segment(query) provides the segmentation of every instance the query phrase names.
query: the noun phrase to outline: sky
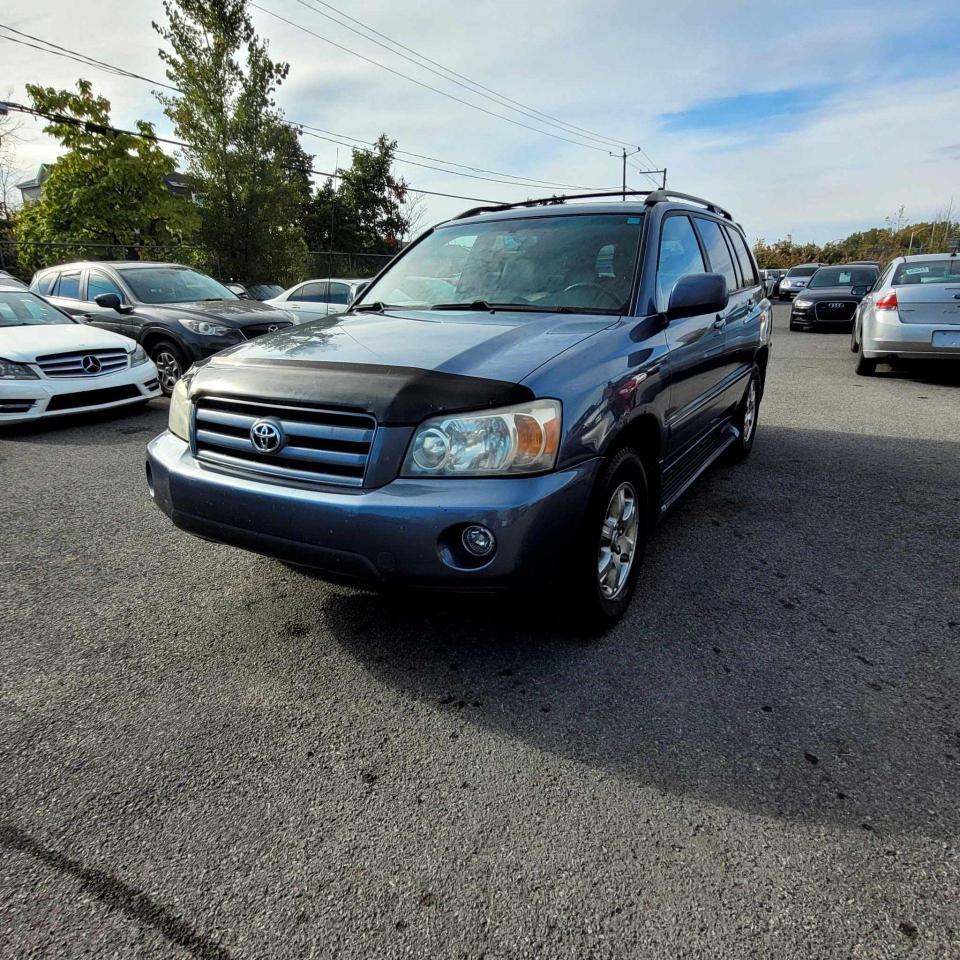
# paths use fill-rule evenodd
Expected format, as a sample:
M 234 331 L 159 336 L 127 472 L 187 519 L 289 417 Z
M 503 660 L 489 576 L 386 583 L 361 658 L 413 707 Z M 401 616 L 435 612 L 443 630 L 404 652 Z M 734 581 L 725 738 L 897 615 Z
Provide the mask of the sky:
M 708 197 L 733 212 L 751 238 L 824 242 L 883 222 L 903 205 L 908 224 L 960 206 L 960 39 L 953 10 L 945 2 L 830 2 L 734 4 L 687 0 L 653 4 L 642 0 L 483 0 L 454 4 L 437 0 L 329 0 L 257 0 L 251 18 L 274 58 L 290 63 L 290 75 L 276 97 L 287 118 L 367 142 L 386 132 L 405 151 L 518 177 L 589 187 L 620 187 L 619 144 L 642 149 L 629 163 L 666 169 L 669 188 Z M 160 0 L 34 0 L 0 10 L 0 23 L 158 80 L 165 79 L 150 21 L 164 18 Z M 137 119 L 153 120 L 160 135 L 174 135 L 147 83 L 121 78 L 0 39 L 0 96 L 24 102 L 26 81 L 64 88 L 83 75 L 113 103 L 113 123 L 127 128 Z M 414 187 L 495 201 L 512 201 L 555 193 L 563 189 L 483 181 L 399 162 L 395 169 Z M 525 114 L 489 100 L 398 56 L 394 41 L 528 109 Z M 57 147 L 31 118 L 24 125 L 17 159 L 27 175 L 57 156 Z M 307 135 L 302 139 L 318 170 L 349 164 L 348 149 Z M 476 204 L 472 200 L 425 197 L 423 227 Z M 336 9 L 380 33 L 358 37 Z M 642 190 L 650 181 L 630 166 L 627 183 Z M 413 81 L 446 91 L 445 97 Z M 544 114 L 569 126 L 550 125 Z

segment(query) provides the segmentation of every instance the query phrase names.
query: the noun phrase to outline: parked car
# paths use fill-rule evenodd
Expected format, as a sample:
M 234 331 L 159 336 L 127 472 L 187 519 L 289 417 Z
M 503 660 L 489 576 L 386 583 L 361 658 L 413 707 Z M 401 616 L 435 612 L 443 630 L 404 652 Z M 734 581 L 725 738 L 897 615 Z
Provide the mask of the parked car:
M 766 295 L 772 299 L 776 295 L 780 279 L 784 276 L 785 271 L 781 269 L 767 269 L 760 271 L 761 277 Z
M 856 373 L 871 376 L 880 361 L 901 359 L 951 359 L 960 361 L 960 258 L 955 252 L 897 257 L 889 264 L 870 293 L 864 297 L 856 312 L 851 337 L 851 349 L 857 356 Z
M 0 424 L 22 422 L 145 402 L 161 394 L 157 371 L 142 347 L 129 338 L 81 324 L 21 286 L 15 286 L 0 278 Z
M 135 262 L 78 262 L 42 269 L 34 275 L 30 289 L 74 317 L 106 330 L 127 336 L 141 343 L 158 368 L 162 391 L 169 396 L 174 385 L 191 364 L 225 348 L 293 324 L 289 315 L 268 305 L 241 299 L 216 280 L 187 266 L 167 263 Z
M 296 285 L 267 301 L 270 305 L 290 311 L 296 323 L 302 323 L 331 315 L 342 313 L 357 297 L 369 281 L 361 279 L 340 280 L 336 279 L 308 280 Z
M 266 283 L 251 283 L 247 284 L 231 281 L 224 284 L 230 291 L 242 298 L 260 301 L 265 301 L 278 296 L 283 292 L 283 288 L 280 284 Z
M 791 299 L 804 289 L 809 280 L 819 268 L 821 264 L 804 264 L 789 268 L 781 279 L 777 292 L 778 299 L 782 301 Z
M 805 290 L 793 299 L 789 324 L 791 330 L 809 329 L 818 324 L 851 324 L 858 305 L 879 278 L 879 269 L 874 266 L 847 265 L 821 267 L 810 279 Z
M 11 287 L 24 290 L 28 289 L 28 285 L 24 283 L 5 270 L 0 270 L 0 285 L 7 288 Z
M 476 208 L 432 229 L 403 251 L 345 314 L 328 327 L 293 327 L 202 361 L 177 385 L 170 405 L 169 428 L 147 446 L 149 494 L 177 526 L 200 536 L 317 569 L 326 578 L 482 591 L 559 577 L 575 613 L 594 624 L 607 624 L 624 613 L 637 580 L 647 534 L 653 524 L 721 454 L 743 459 L 752 450 L 770 347 L 771 309 L 743 233 L 728 213 L 709 201 L 657 190 L 641 201 L 524 204 Z M 449 275 L 450 247 L 461 252 L 459 273 Z

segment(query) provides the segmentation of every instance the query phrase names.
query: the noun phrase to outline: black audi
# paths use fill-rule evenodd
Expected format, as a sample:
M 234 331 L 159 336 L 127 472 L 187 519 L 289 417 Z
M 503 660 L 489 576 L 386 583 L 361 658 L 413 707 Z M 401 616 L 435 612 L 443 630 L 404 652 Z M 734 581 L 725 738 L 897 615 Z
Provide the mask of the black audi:
M 156 364 L 163 393 L 170 395 L 177 380 L 195 362 L 243 341 L 292 325 L 290 313 L 249 299 L 242 299 L 215 279 L 187 266 L 168 263 L 134 262 L 82 262 L 65 264 L 40 270 L 34 275 L 30 289 L 75 318 L 136 340 Z
M 859 303 L 875 284 L 879 276 L 879 270 L 877 266 L 860 264 L 821 266 L 812 277 L 804 290 L 793 300 L 790 319 L 790 330 L 808 329 L 816 325 L 840 324 L 851 325 Z

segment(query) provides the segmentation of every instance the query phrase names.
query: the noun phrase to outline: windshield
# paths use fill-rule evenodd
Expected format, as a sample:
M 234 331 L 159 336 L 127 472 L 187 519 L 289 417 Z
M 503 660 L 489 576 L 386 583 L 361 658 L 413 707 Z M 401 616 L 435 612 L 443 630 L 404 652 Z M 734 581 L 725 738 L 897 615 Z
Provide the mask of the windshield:
M 283 293 L 283 288 L 275 284 L 252 284 L 247 288 L 251 296 L 256 299 L 261 301 L 273 298 Z
M 808 285 L 809 289 L 830 287 L 863 286 L 870 286 L 875 282 L 879 274 L 878 269 L 866 267 L 830 267 L 819 269 Z
M 960 283 L 960 257 L 951 257 L 940 260 L 920 262 L 904 263 L 898 266 L 892 280 L 892 286 L 900 286 L 912 284 L 937 284 Z
M 529 310 L 550 311 L 565 309 L 580 312 L 618 314 L 628 309 L 635 275 L 642 219 L 639 214 L 573 214 L 454 224 L 441 227 L 423 239 L 365 291 L 359 304 L 428 308 L 462 306 L 466 309 L 515 306 Z
M 217 281 L 206 275 L 185 267 L 137 267 L 133 268 L 122 268 L 118 270 L 139 301 L 150 304 L 157 304 L 212 300 L 238 300 L 235 294 Z
M 793 267 L 788 270 L 786 276 L 789 277 L 810 277 L 817 271 L 818 267 Z
M 71 318 L 28 291 L 13 291 L 5 290 L 0 292 L 0 327 L 53 324 L 65 324 L 74 322 Z

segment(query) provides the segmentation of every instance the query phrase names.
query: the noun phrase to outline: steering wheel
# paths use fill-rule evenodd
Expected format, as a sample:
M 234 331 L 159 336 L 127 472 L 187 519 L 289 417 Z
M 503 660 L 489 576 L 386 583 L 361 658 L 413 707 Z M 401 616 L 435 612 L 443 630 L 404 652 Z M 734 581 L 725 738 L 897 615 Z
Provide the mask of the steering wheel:
M 568 286 L 561 291 L 561 296 L 567 293 L 578 289 L 589 288 L 598 291 L 609 298 L 617 308 L 622 307 L 622 301 L 617 295 L 605 287 L 597 283 L 585 281 L 574 283 Z

